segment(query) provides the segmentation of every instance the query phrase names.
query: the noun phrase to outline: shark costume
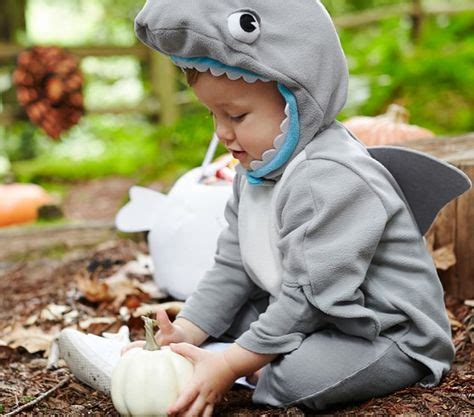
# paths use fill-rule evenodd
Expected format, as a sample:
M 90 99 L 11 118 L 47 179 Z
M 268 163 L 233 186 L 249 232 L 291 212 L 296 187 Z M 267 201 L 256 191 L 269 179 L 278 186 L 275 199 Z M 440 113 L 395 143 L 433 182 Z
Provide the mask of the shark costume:
M 425 386 L 435 386 L 450 368 L 455 353 L 443 299 L 443 290 L 423 236 L 441 207 L 470 187 L 469 179 L 459 170 L 424 154 L 393 147 L 367 149 L 334 119 L 346 101 L 348 74 L 345 58 L 335 28 L 321 3 L 314 0 L 230 0 L 217 2 L 208 0 L 149 0 L 137 17 L 135 23 L 136 35 L 148 46 L 170 56 L 176 65 L 252 82 L 274 80 L 286 102 L 286 118 L 272 148 L 264 152 L 261 161 L 253 161 L 249 172 L 239 166 L 225 214 L 229 226 L 220 234 L 214 265 L 201 280 L 179 316 L 188 319 L 214 338 L 229 337 L 242 347 L 253 352 L 282 354 L 264 368 L 253 395 L 254 402 L 282 406 L 298 403 L 316 410 L 349 400 L 360 400 L 389 393 L 420 381 Z

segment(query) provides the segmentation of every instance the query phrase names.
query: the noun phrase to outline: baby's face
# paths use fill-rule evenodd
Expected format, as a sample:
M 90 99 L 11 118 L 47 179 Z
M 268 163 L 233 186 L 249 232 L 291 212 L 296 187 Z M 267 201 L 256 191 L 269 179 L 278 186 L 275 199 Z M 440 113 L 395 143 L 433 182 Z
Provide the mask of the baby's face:
M 244 168 L 249 169 L 252 160 L 260 160 L 264 151 L 273 148 L 273 141 L 281 133 L 280 125 L 286 116 L 284 112 L 285 102 L 277 87 L 276 82 L 265 82 L 258 80 L 254 83 L 248 83 L 241 78 L 234 80 L 229 80 L 225 74 L 218 77 L 214 76 L 209 72 L 202 72 L 193 87 L 198 98 L 212 113 L 214 118 L 216 133 L 219 139 L 241 164 Z

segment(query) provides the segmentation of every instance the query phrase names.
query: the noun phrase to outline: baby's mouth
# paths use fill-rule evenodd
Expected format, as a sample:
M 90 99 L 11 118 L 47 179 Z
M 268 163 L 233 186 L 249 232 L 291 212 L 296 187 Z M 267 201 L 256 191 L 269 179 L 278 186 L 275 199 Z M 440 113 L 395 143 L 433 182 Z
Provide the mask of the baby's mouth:
M 238 161 L 242 161 L 245 157 L 247 153 L 244 151 L 240 151 L 230 150 L 234 158 L 240 160 Z

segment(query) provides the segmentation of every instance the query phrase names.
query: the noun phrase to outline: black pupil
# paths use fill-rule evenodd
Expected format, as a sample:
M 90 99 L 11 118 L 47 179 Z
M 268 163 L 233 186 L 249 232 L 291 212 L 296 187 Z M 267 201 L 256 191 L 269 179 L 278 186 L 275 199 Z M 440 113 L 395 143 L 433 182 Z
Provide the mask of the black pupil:
M 240 18 L 240 24 L 243 30 L 250 33 L 256 30 L 256 27 L 251 23 L 255 23 L 256 21 L 255 17 L 253 15 L 246 13 L 248 14 L 243 14 Z

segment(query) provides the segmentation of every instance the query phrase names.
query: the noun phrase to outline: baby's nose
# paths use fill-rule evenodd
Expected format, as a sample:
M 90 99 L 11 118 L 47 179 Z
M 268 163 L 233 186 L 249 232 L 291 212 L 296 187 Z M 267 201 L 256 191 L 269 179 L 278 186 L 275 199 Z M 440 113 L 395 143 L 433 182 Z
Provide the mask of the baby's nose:
M 221 142 L 226 146 L 231 142 L 235 140 L 235 135 L 233 129 L 224 125 L 218 125 L 216 128 L 216 134 Z

